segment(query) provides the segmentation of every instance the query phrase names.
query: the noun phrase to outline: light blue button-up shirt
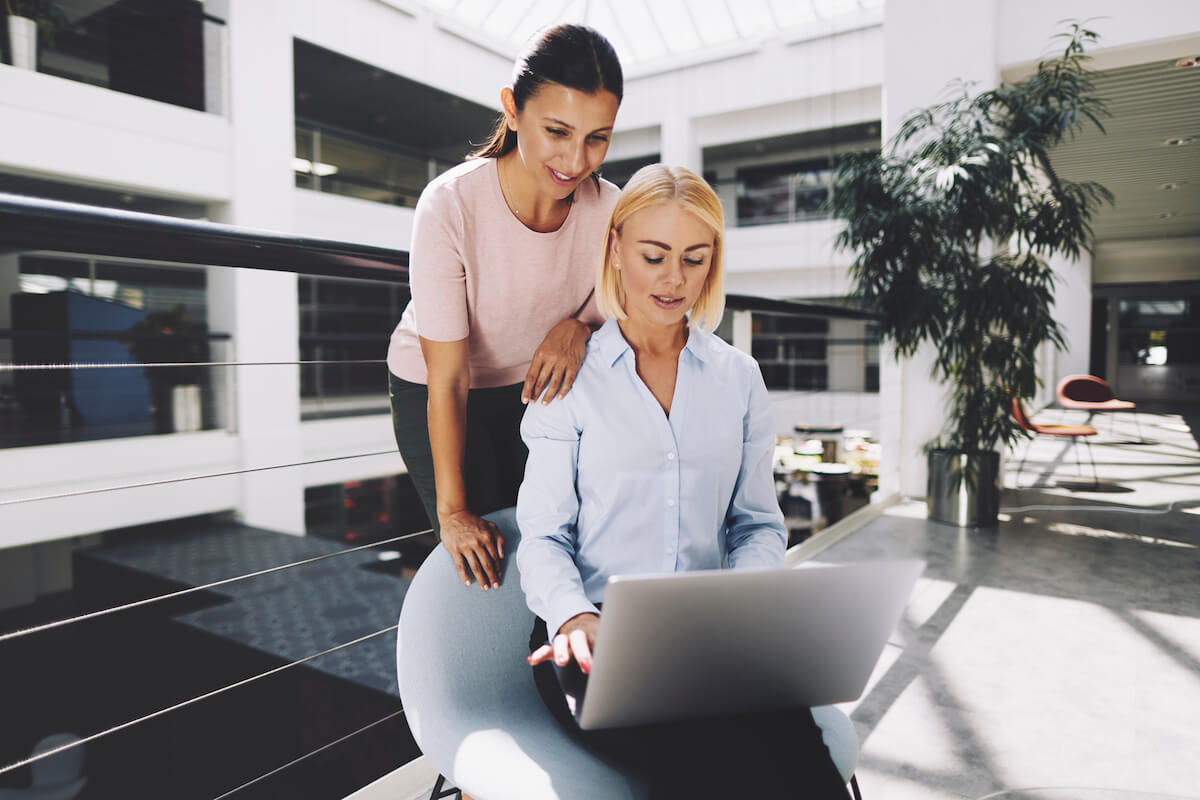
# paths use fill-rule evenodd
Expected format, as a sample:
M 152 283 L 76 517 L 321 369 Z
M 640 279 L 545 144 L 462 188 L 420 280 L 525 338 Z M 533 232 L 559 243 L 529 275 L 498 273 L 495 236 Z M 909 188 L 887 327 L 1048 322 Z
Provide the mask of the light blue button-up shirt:
M 577 613 L 596 612 L 608 580 L 612 575 L 709 569 L 783 566 L 787 535 L 773 482 L 774 425 L 764 382 L 755 360 L 714 336 L 693 327 L 681 352 L 669 418 L 636 372 L 635 356 L 615 320 L 609 320 L 590 340 L 587 355 L 568 395 L 547 405 L 530 403 L 520 429 L 530 453 L 517 505 L 517 520 L 523 537 L 516 556 L 528 605 L 554 632 Z

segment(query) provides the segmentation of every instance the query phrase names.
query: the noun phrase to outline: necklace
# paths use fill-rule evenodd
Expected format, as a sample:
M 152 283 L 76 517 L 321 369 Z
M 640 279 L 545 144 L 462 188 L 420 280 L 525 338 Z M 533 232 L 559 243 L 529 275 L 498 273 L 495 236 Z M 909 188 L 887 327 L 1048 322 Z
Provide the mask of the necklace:
M 502 193 L 507 205 L 518 219 L 527 219 L 526 217 L 515 204 L 514 194 L 511 188 L 507 186 L 504 171 L 502 168 L 504 162 L 498 160 L 497 167 L 500 186 Z
M 537 232 L 547 232 L 557 230 L 562 224 L 565 219 L 565 212 L 562 219 L 552 220 L 550 225 L 538 225 L 533 216 L 523 213 L 516 205 L 513 190 L 506 180 L 503 161 L 497 160 L 497 171 L 502 195 L 508 207 L 523 225 Z M 560 210 L 556 206 L 555 213 Z M 566 204 L 568 211 L 570 204 Z

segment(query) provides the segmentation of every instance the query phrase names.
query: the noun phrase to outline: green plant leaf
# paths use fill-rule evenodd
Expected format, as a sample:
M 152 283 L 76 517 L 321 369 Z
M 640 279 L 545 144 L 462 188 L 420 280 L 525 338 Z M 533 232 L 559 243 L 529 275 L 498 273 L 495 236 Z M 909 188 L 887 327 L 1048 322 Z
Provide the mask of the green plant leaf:
M 1091 219 L 1102 204 L 1112 202 L 1112 194 L 1099 184 L 1067 182 L 1056 173 L 1049 154 L 1055 145 L 1090 123 L 1103 132 L 1104 107 L 1094 91 L 1085 51 L 1098 37 L 1076 22 L 1054 37 L 1065 42 L 1061 57 L 1042 63 L 1029 79 L 973 94 L 969 85 L 957 80 L 946 88 L 948 100 L 908 114 L 880 153 L 848 155 L 837 167 L 830 210 L 846 226 L 837 237 L 837 246 L 856 253 L 850 272 L 857 300 L 880 314 L 880 330 L 899 358 L 911 357 L 924 343 L 935 346 L 933 377 L 950 385 L 946 427 L 930 445 L 971 451 L 988 450 L 1024 435 L 1009 415 L 1013 396 L 1027 397 L 1037 389 L 1037 349 L 1047 341 L 1060 349 L 1066 340 L 1054 314 L 1054 273 L 1047 264 L 1053 256 L 1075 258 L 1092 245 Z

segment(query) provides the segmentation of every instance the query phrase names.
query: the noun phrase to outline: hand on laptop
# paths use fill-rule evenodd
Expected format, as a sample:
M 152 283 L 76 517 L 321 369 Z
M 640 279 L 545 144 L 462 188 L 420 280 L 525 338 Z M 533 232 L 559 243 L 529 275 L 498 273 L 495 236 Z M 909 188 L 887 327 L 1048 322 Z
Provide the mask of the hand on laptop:
M 600 617 L 593 613 L 585 613 L 574 616 L 563 624 L 554 638 L 552 644 L 544 645 L 533 652 L 527 659 L 532 666 L 553 658 L 554 662 L 559 666 L 566 666 L 573 657 L 584 674 L 590 673 L 592 657 Z

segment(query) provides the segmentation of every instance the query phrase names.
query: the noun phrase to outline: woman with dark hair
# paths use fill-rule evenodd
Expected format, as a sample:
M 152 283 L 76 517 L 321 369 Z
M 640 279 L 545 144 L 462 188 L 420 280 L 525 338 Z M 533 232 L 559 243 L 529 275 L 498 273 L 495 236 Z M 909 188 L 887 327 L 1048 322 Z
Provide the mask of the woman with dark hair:
M 396 442 L 434 529 L 453 557 L 461 579 L 469 586 L 474 579 L 485 590 L 498 584 L 505 544 L 494 525 L 479 516 L 514 504 L 528 454 L 518 432 L 525 404 L 540 396 L 544 402 L 566 395 L 580 366 L 593 327 L 602 321 L 592 296 L 595 262 L 603 246 L 607 219 L 619 191 L 595 173 L 606 155 L 623 89 L 622 68 L 610 43 L 597 31 L 581 25 L 560 25 L 543 32 L 516 62 L 512 84 L 501 91 L 503 114 L 490 141 L 469 159 L 433 180 L 423 191 L 415 211 L 410 257 L 411 300 L 391 338 L 388 354 L 389 389 Z

